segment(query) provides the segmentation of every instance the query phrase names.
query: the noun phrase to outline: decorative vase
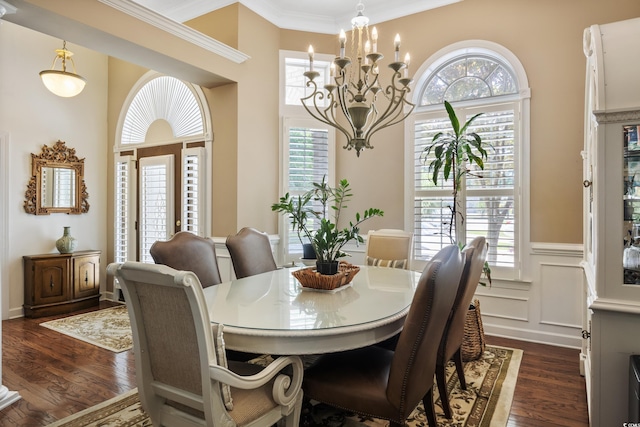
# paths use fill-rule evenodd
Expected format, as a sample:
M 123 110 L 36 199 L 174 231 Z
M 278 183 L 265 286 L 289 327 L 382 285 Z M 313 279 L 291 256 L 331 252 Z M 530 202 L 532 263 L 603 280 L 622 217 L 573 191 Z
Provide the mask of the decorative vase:
M 326 275 L 334 275 L 338 273 L 339 261 L 336 260 L 332 261 L 316 261 L 316 271 L 321 274 Z
M 75 238 L 71 236 L 70 231 L 70 227 L 65 225 L 64 229 L 63 236 L 56 241 L 56 247 L 58 251 L 62 254 L 72 253 L 76 249 L 77 242 Z

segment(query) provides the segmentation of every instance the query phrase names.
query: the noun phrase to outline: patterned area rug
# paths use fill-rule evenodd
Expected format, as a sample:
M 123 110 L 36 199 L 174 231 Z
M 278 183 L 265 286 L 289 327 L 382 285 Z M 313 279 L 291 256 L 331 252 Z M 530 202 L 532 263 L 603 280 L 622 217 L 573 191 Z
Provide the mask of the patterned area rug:
M 131 349 L 133 345 L 131 327 L 126 305 L 114 307 L 95 311 L 41 323 L 40 325 L 61 333 L 89 343 L 115 352 L 121 352 Z
M 522 350 L 488 346 L 480 360 L 465 363 L 465 376 L 468 386 L 466 391 L 460 389 L 456 376 L 452 375 L 455 370 L 452 363 L 447 367 L 448 387 L 451 391 L 451 406 L 454 414 L 451 420 L 444 418 L 437 389 L 434 384 L 434 396 L 439 427 L 503 427 L 507 425 L 522 354 Z M 136 389 L 125 394 L 54 423 L 50 427 L 91 427 L 116 426 L 120 427 L 151 426 L 151 423 L 141 407 Z M 355 415 L 312 401 L 310 427 L 326 426 L 337 427 L 379 427 L 388 425 L 387 421 Z M 408 420 L 407 427 L 423 427 L 427 425 L 424 409 L 420 403 Z M 254 362 L 261 364 L 266 360 L 262 358 Z

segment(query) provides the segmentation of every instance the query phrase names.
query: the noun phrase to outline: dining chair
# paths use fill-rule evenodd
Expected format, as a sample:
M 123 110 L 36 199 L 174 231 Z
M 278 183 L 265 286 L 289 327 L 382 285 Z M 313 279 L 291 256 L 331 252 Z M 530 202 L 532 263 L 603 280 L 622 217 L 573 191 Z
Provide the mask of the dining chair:
M 475 238 L 472 242 L 464 247 L 463 252 L 465 256 L 465 264 L 455 301 L 440 344 L 436 365 L 436 380 L 444 413 L 447 418 L 451 418 L 452 414 L 446 384 L 446 364 L 453 359 L 461 388 L 466 391 L 466 384 L 461 349 L 463 341 L 466 317 L 474 294 L 480 279 L 487 256 L 488 247 L 485 237 L 480 236 Z
M 367 238 L 365 257 L 365 265 L 379 266 L 410 269 L 412 254 L 413 233 L 397 229 L 381 229 L 369 231 Z
M 246 227 L 240 230 L 237 234 L 228 236 L 226 240 L 226 245 L 230 254 L 236 278 L 242 278 L 262 273 L 275 270 L 277 269 L 268 235 L 254 228 Z
M 209 427 L 246 426 L 259 427 L 270 426 L 284 418 L 287 427 L 298 427 L 303 395 L 301 389 L 303 366 L 299 356 L 280 357 L 265 367 L 241 362 L 225 361 L 223 326 L 211 323 L 202 287 L 194 272 L 175 270 L 167 266 L 132 262 L 121 264 L 110 264 L 107 272 L 116 276 L 122 285 L 132 329 L 138 390 L 142 407 L 149 415 L 154 426 L 205 426 Z
M 185 270 L 194 272 L 200 281 L 203 287 L 216 285 L 222 282 L 217 260 L 215 248 L 215 244 L 212 239 L 202 237 L 187 231 L 180 231 L 172 236 L 168 241 L 157 241 L 153 243 L 150 249 L 150 253 L 153 259 L 156 264 L 163 264 L 178 270 Z
M 463 256 L 455 244 L 442 249 L 425 267 L 420 277 L 403 329 L 400 333 L 395 351 L 376 346 L 323 355 L 304 371 L 303 388 L 306 397 L 333 406 L 349 410 L 356 413 L 389 420 L 391 427 L 404 426 L 405 421 L 422 399 L 430 427 L 436 426 L 433 398 L 434 377 L 437 353 L 444 329 L 456 296 L 464 264 Z

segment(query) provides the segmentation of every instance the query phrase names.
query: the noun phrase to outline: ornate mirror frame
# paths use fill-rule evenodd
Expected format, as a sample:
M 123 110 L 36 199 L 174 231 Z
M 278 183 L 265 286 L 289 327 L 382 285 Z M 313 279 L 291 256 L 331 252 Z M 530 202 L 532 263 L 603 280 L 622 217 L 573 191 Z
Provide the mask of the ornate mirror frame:
M 42 151 L 39 155 L 31 154 L 32 160 L 32 176 L 28 184 L 25 196 L 24 208 L 26 213 L 38 215 L 47 215 L 53 213 L 79 214 L 88 212 L 89 209 L 88 196 L 84 179 L 84 158 L 81 159 L 76 156 L 75 149 L 67 147 L 64 141 L 58 140 L 53 147 L 43 146 Z M 63 207 L 44 206 L 42 202 L 43 195 L 42 192 L 42 177 L 44 168 L 57 168 L 70 169 L 75 172 L 75 181 L 73 187 L 73 206 Z

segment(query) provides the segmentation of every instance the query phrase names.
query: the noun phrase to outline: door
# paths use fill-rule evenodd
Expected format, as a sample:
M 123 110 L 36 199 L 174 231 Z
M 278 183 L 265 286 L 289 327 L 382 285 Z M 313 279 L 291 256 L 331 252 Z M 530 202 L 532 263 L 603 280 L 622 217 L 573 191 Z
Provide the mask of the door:
M 138 261 L 154 263 L 149 251 L 152 244 L 158 240 L 166 240 L 180 230 L 181 223 L 180 204 L 181 177 L 180 168 L 175 165 L 181 165 L 181 157 L 182 143 L 163 146 L 144 148 L 138 150 L 138 164 L 137 179 L 138 183 L 137 230 L 137 257 Z

